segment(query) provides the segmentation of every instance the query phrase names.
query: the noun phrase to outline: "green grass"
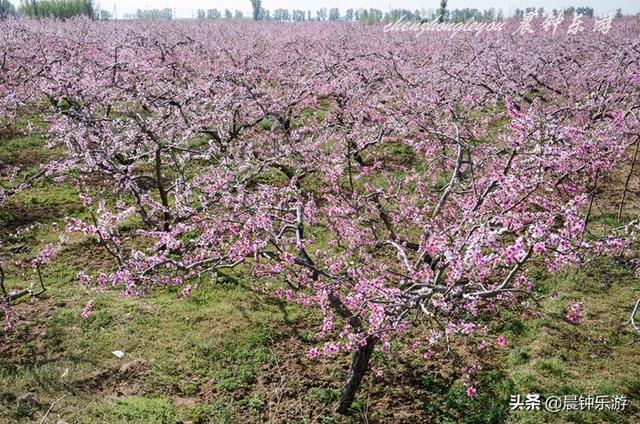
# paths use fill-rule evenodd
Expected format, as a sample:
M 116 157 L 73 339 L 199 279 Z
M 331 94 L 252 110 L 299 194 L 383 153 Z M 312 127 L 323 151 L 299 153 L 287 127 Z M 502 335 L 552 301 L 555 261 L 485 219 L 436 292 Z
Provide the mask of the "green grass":
M 194 396 L 202 390 L 202 386 L 209 383 L 222 394 L 250 390 L 263 365 L 274 361 L 268 347 L 285 336 L 278 326 L 285 319 L 299 319 L 299 312 L 290 307 L 264 301 L 260 296 L 240 287 L 207 287 L 199 290 L 190 298 L 178 301 L 176 292 L 159 293 L 150 298 L 137 300 L 109 294 L 101 294 L 90 317 L 84 321 L 78 314 L 84 302 L 95 294 L 78 295 L 74 288 L 65 283 L 49 282 L 50 299 L 70 299 L 57 303 L 49 319 L 43 323 L 26 320 L 20 330 L 41 332 L 41 349 L 29 349 L 30 344 L 22 344 L 23 350 L 13 353 L 12 362 L 23 362 L 15 367 L 5 363 L 0 364 L 0 387 L 9 388 L 12 393 L 23 393 L 35 387 L 39 398 L 50 399 L 91 375 L 97 369 L 111 369 L 125 362 L 140 360 L 149 365 L 148 371 L 141 376 L 146 396 L 111 400 L 103 403 L 98 397 L 94 406 L 75 417 L 80 419 L 83 414 L 110 422 L 114 420 L 129 422 L 158 422 L 189 413 L 178 409 L 170 403 L 173 398 Z M 69 409 L 80 408 L 82 398 L 67 399 Z M 126 359 L 120 360 L 111 354 L 114 349 L 126 352 Z M 15 419 L 16 406 L 7 401 L 11 413 L 3 419 Z M 253 401 L 253 408 L 258 410 L 258 401 Z M 66 369 L 68 377 L 61 378 Z

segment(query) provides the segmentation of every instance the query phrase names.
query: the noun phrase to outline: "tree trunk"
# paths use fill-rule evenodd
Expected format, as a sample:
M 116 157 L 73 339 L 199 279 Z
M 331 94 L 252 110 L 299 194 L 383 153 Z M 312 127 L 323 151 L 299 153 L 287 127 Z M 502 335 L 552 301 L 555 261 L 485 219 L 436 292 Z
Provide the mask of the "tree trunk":
M 169 231 L 170 227 L 169 202 L 167 193 L 165 189 L 162 177 L 162 159 L 161 154 L 163 149 L 158 145 L 155 151 L 155 170 L 157 186 L 163 208 L 163 227 L 162 227 L 165 232 Z
M 354 400 L 355 396 L 361 385 L 364 376 L 368 370 L 371 356 L 374 349 L 375 342 L 373 338 L 369 337 L 366 344 L 360 347 L 354 352 L 351 366 L 336 409 L 336 412 L 343 414 L 347 412 Z

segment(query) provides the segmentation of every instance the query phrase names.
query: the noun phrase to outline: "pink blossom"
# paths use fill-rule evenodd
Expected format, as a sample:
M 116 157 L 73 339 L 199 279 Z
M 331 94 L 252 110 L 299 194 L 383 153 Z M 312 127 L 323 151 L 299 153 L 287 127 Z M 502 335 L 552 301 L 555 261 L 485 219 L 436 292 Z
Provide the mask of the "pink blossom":
M 566 316 L 567 320 L 568 320 L 572 323 L 577 324 L 582 320 L 583 316 L 584 308 L 584 304 L 581 302 L 577 302 L 570 305 L 569 310 Z
M 467 396 L 471 398 L 475 396 L 477 392 L 476 388 L 473 386 L 468 386 L 466 390 L 466 392 Z
M 501 335 L 497 338 L 496 343 L 499 347 L 505 347 L 507 346 L 507 342 L 506 338 L 502 335 Z
M 85 320 L 89 318 L 91 311 L 95 304 L 96 303 L 92 300 L 91 300 L 87 302 L 81 313 L 82 318 Z
M 187 285 L 181 292 L 179 297 L 182 299 L 184 299 L 190 296 L 193 290 L 196 286 L 197 285 Z

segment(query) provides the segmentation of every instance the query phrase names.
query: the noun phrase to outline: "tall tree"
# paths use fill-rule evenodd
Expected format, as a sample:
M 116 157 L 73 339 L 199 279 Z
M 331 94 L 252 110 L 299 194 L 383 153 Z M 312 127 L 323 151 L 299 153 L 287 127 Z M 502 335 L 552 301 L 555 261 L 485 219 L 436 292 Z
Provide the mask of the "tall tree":
M 444 22 L 446 12 L 447 4 L 447 0 L 441 0 L 440 5 L 439 15 L 438 22 L 442 23 L 443 22 Z
M 251 0 L 252 9 L 253 13 L 253 18 L 256 22 L 263 19 L 263 10 L 261 4 L 261 0 Z
M 354 10 L 351 8 L 350 8 L 346 10 L 345 15 L 345 20 L 350 21 L 352 21 L 354 18 Z
M 323 21 L 327 19 L 327 9 L 326 7 L 324 8 L 318 9 L 316 13 L 317 19 L 319 21 Z
M 338 8 L 331 8 L 329 11 L 329 20 L 332 21 L 338 21 L 340 18 L 340 12 Z
M 7 0 L 0 0 L 0 19 L 10 15 L 14 15 L 17 13 L 13 4 Z

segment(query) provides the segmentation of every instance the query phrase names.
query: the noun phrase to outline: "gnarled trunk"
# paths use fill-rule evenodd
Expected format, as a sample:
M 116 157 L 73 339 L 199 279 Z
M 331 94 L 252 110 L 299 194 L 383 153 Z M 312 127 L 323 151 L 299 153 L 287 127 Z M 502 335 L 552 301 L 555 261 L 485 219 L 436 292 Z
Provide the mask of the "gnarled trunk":
M 169 201 L 167 192 L 164 186 L 162 170 L 162 147 L 158 145 L 155 151 L 155 170 L 157 186 L 163 208 L 163 231 L 168 232 L 170 228 L 170 219 L 171 217 L 169 211 Z
M 361 385 L 363 378 L 368 370 L 370 359 L 374 349 L 375 343 L 375 339 L 369 336 L 365 345 L 360 347 L 354 352 L 351 366 L 349 370 L 347 378 L 343 387 L 341 395 L 336 410 L 339 413 L 346 413 L 355 399 L 355 396 Z

